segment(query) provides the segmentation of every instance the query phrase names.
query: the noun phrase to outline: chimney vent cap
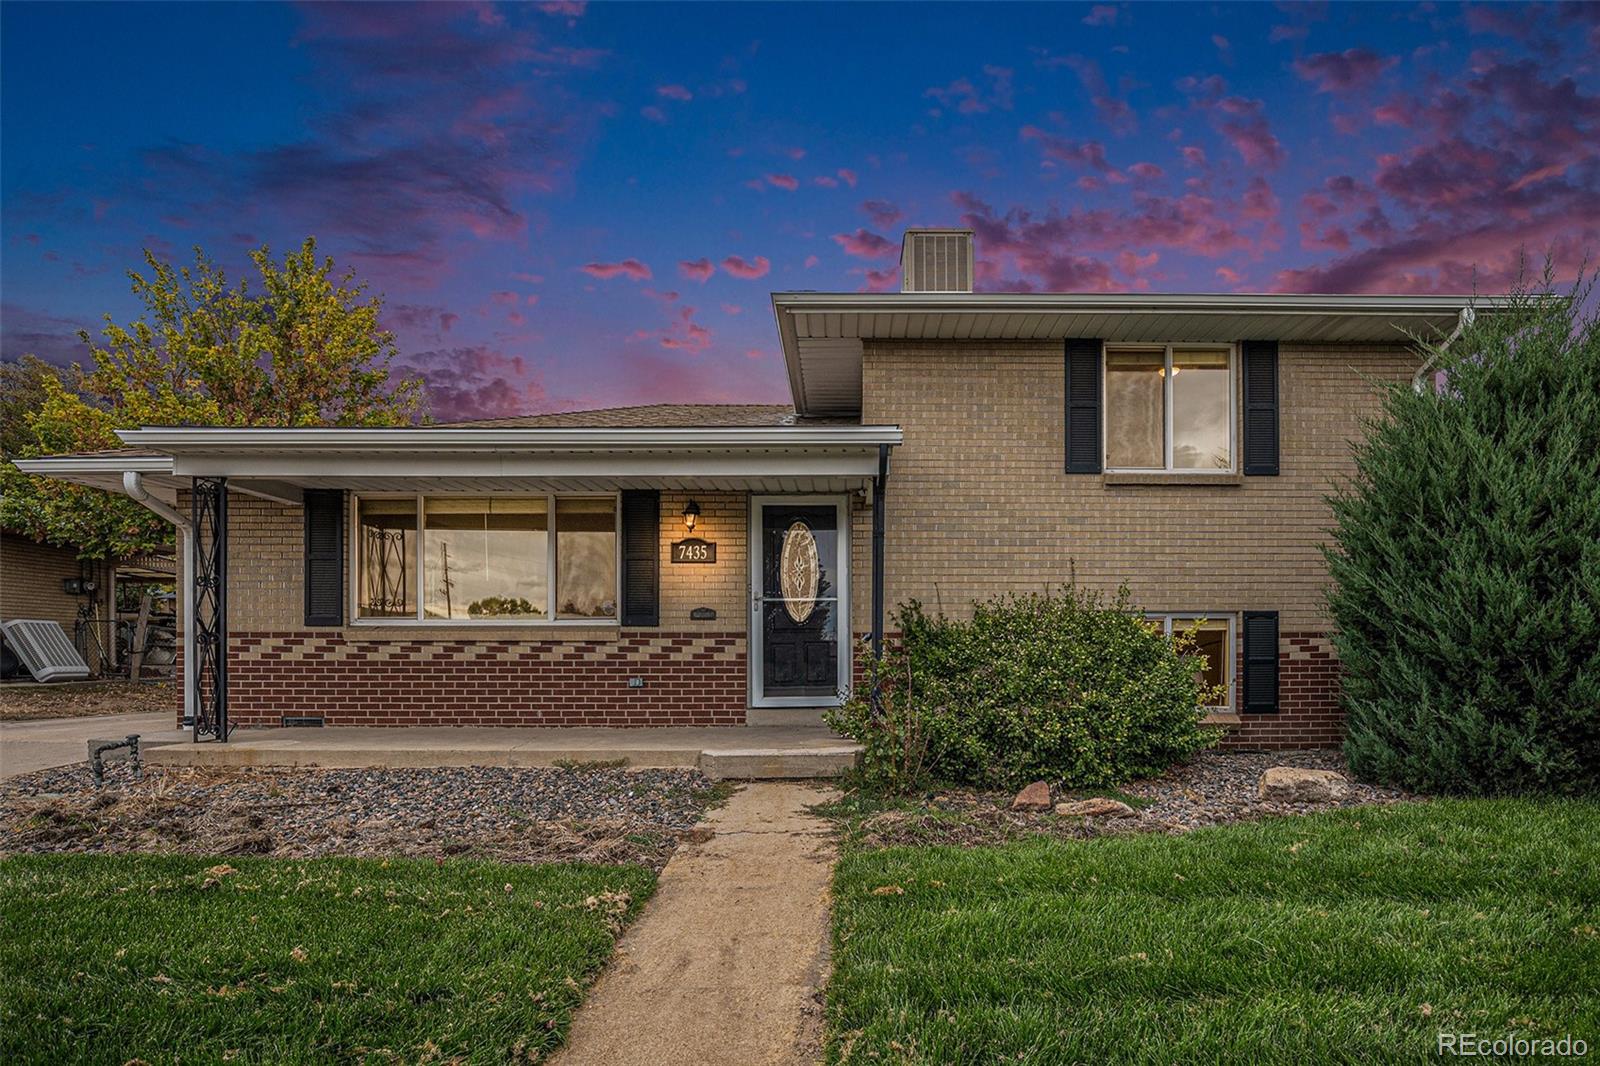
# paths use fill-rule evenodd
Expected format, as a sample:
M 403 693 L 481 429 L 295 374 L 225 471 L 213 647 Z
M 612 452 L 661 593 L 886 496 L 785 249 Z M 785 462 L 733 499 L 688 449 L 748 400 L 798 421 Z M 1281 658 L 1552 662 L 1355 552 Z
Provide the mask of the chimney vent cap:
M 902 277 L 902 293 L 973 293 L 974 263 L 974 230 L 962 228 L 917 228 L 907 230 L 903 236 L 901 257 Z

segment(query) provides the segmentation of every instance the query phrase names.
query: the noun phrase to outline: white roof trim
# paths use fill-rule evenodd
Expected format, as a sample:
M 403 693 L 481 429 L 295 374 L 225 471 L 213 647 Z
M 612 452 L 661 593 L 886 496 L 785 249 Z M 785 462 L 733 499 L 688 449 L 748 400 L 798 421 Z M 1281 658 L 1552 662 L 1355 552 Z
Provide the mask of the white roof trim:
M 183 427 L 118 431 L 129 445 L 168 452 L 166 456 L 86 455 L 17 460 L 22 471 L 117 492 L 123 471 L 137 471 L 169 497 L 193 476 L 227 476 L 243 491 L 283 500 L 305 487 L 374 486 L 400 490 L 410 483 L 493 491 L 496 486 L 683 487 L 710 485 L 734 489 L 751 485 L 766 491 L 796 491 L 792 486 L 859 487 L 877 473 L 879 448 L 901 443 L 899 427 L 838 425 L 809 427 L 605 428 L 304 429 Z
M 180 454 L 197 451 L 280 452 L 400 452 L 412 455 L 449 452 L 513 452 L 614 451 L 695 452 L 748 449 L 850 448 L 900 444 L 903 436 L 898 426 L 813 426 L 673 428 L 434 428 L 366 429 L 318 428 L 175 428 L 153 427 L 118 431 L 118 437 L 131 446 Z

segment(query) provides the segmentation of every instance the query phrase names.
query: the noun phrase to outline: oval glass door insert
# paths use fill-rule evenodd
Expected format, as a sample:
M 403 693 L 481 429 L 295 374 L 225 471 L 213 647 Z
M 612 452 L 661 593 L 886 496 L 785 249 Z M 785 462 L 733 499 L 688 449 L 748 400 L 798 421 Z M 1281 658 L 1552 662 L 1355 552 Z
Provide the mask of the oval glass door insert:
M 779 560 L 780 586 L 785 602 L 785 610 L 795 623 L 804 623 L 813 613 L 820 580 L 820 568 L 816 541 L 809 527 L 802 521 L 795 521 L 786 532 Z

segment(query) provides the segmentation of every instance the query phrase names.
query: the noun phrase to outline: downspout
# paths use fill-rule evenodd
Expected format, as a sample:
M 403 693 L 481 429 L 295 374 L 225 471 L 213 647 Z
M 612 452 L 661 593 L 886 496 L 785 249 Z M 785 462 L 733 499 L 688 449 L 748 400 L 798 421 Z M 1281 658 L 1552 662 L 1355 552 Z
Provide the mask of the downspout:
M 123 477 L 123 489 L 126 495 L 160 517 L 172 523 L 179 531 L 182 578 L 180 583 L 183 639 L 182 661 L 183 665 L 184 719 L 191 725 L 195 721 L 194 686 L 189 682 L 193 675 L 195 659 L 194 628 L 194 570 L 195 562 L 193 525 L 189 518 L 150 494 L 143 484 L 140 472 L 125 471 Z
M 873 484 L 873 511 L 871 592 L 872 608 L 871 648 L 875 662 L 881 658 L 883 637 L 885 526 L 885 492 L 888 475 L 889 459 L 889 445 L 879 444 L 878 472 Z
M 1420 396 L 1424 390 L 1423 379 L 1435 363 L 1437 355 L 1447 350 L 1475 320 L 1475 312 L 1469 304 L 1461 308 L 1455 328 L 1442 344 L 1440 344 L 1435 355 L 1430 356 L 1414 374 L 1412 380 L 1413 391 Z

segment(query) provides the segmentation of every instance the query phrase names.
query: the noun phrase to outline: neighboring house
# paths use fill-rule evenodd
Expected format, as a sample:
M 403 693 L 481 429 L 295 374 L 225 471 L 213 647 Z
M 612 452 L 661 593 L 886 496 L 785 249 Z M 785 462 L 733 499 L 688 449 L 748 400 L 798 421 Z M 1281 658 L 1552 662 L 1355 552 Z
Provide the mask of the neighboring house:
M 57 622 L 96 673 L 108 673 L 118 665 L 115 631 L 116 586 L 119 580 L 173 581 L 173 557 L 156 552 L 126 560 L 80 560 L 75 549 L 43 543 L 10 531 L 0 531 L 0 620 L 39 619 Z
M 1077 582 L 1112 592 L 1121 584 L 1164 626 L 1206 618 L 1201 642 L 1229 696 L 1216 715 L 1239 744 L 1274 746 L 1335 743 L 1340 733 L 1336 666 L 1323 609 L 1325 494 L 1351 467 L 1349 443 L 1379 405 L 1371 381 L 1408 379 L 1421 364 L 1407 334 L 1442 335 L 1456 324 L 1467 297 L 973 293 L 971 233 L 914 230 L 904 244 L 905 292 L 886 294 L 778 293 L 772 298 L 794 401 L 784 406 L 658 405 L 403 429 L 148 428 L 125 433 L 127 456 L 62 457 L 18 463 L 26 470 L 150 496 L 175 519 L 199 519 L 202 719 L 217 702 L 214 664 L 222 654 L 231 722 L 265 726 L 309 717 L 332 724 L 673 725 L 812 720 L 852 682 L 853 637 L 877 639 L 894 606 L 909 599 L 958 615 L 975 599 Z M 225 594 L 225 641 L 213 624 L 215 594 Z M 224 504 L 226 538 L 207 531 Z

